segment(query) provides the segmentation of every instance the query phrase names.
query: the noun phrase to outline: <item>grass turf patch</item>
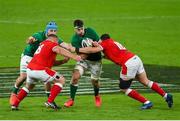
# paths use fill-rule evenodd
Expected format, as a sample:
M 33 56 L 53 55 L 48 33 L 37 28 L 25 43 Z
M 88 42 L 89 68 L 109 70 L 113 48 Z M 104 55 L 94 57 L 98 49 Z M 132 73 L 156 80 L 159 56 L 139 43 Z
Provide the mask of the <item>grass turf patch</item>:
M 134 100 L 133 100 L 126 96 L 121 93 L 117 93 L 115 94 L 104 94 L 102 95 L 103 103 L 101 107 L 100 108 L 96 108 L 94 102 L 94 96 L 92 95 L 77 95 L 76 97 L 76 101 L 74 106 L 70 108 L 64 108 L 58 111 L 55 111 L 51 109 L 46 109 L 43 104 L 45 102 L 46 98 L 47 97 L 28 97 L 21 103 L 19 111 L 11 111 L 8 102 L 8 98 L 1 98 L 0 105 L 1 108 L 0 113 L 0 119 L 18 120 L 22 119 L 27 120 L 34 120 L 34 119 L 38 120 L 42 119 L 45 120 L 56 120 L 54 119 L 60 120 L 64 119 L 73 120 L 81 119 L 88 120 L 94 119 L 98 120 L 102 119 L 115 120 L 136 119 L 134 120 L 149 119 L 164 120 L 168 119 L 169 120 L 180 119 L 179 113 L 180 111 L 180 103 L 178 99 L 180 99 L 180 93 L 173 93 L 174 97 L 174 107 L 171 109 L 168 108 L 166 103 L 163 98 L 162 98 L 158 95 L 154 93 L 142 93 L 143 95 L 153 102 L 154 105 L 152 109 L 148 110 L 141 110 L 139 109 L 141 105 L 140 103 Z M 62 106 L 63 104 L 68 98 L 67 96 L 58 96 L 57 100 L 56 98 L 56 103 Z

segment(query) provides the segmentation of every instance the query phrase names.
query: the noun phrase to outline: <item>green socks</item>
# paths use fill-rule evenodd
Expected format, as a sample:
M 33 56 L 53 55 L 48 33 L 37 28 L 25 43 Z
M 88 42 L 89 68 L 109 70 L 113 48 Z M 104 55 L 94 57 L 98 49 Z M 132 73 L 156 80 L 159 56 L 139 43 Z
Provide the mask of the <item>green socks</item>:
M 79 85 L 73 86 L 75 85 L 70 84 L 70 96 L 72 99 L 73 100 L 74 100 L 78 86 Z
M 96 97 L 99 93 L 99 87 L 94 87 L 94 94 Z
M 18 94 L 17 93 L 19 90 L 20 89 L 14 86 L 12 89 L 12 93 Z

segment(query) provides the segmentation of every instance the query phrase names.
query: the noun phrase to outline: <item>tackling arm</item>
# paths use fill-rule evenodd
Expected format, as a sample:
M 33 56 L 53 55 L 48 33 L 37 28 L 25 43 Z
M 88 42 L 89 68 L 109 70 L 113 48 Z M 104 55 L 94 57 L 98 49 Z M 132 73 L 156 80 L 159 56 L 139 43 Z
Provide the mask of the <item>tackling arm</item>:
M 91 47 L 79 48 L 79 52 L 84 53 L 88 53 L 86 54 L 90 53 L 94 53 L 101 52 L 103 49 L 99 46 L 97 47 Z M 76 50 L 77 51 L 78 51 L 77 47 Z
M 71 58 L 77 61 L 80 61 L 81 59 L 81 57 L 72 53 L 65 49 L 59 46 L 55 46 L 53 49 L 53 53 L 54 52 L 61 55 Z
M 71 46 L 71 45 L 65 42 L 63 42 L 59 45 L 62 47 L 68 50 L 70 50 Z

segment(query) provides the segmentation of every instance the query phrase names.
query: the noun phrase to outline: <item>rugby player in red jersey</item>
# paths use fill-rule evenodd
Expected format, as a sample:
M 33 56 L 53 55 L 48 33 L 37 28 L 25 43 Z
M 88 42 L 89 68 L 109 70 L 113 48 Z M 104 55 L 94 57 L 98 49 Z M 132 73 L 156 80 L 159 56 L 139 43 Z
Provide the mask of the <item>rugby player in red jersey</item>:
M 32 35 L 27 39 L 27 43 L 28 43 L 25 48 L 22 54 L 20 64 L 20 74 L 11 90 L 12 91 L 11 94 L 9 102 L 10 102 L 10 106 L 13 102 L 14 100 L 14 96 L 16 99 L 17 92 L 18 94 L 19 89 L 23 84 L 26 80 L 27 75 L 26 72 L 28 63 L 30 62 L 35 52 L 39 46 L 39 45 L 42 41 L 46 40 L 48 35 L 53 34 L 57 35 L 58 29 L 58 27 L 55 21 L 51 21 L 49 22 L 48 22 L 44 31 L 38 32 L 37 32 Z M 45 86 L 45 92 L 47 96 L 48 97 L 49 97 L 51 88 L 51 84 L 50 83 L 46 83 Z M 58 42 L 60 46 L 66 48 L 67 50 L 69 45 L 66 43 L 60 38 L 59 38 Z M 68 60 L 68 58 L 64 58 L 64 61 L 63 61 L 65 64 Z M 55 101 L 54 104 L 56 105 Z
M 61 92 L 64 82 L 65 84 L 65 79 L 63 76 L 63 75 L 58 74 L 58 73 L 50 68 L 54 65 L 59 65 L 61 64 L 60 61 L 56 61 L 56 58 L 57 54 L 70 58 L 75 59 L 73 60 L 80 61 L 81 59 L 81 57 L 70 52 L 63 48 L 58 45 L 58 38 L 56 35 L 52 34 L 48 36 L 47 40 L 44 41 L 40 43 L 40 45 L 34 54 L 33 58 L 32 59 L 28 65 L 27 71 L 27 75 L 26 86 L 21 89 L 16 97 L 15 101 L 13 103 L 11 108 L 16 110 L 17 109 L 18 109 L 19 104 L 27 95 L 31 89 L 35 86 L 35 82 L 36 80 L 40 80 L 44 83 L 46 84 L 47 83 L 53 81 L 54 83 L 53 87 L 51 88 L 51 92 L 49 97 L 46 103 L 46 106 L 55 109 L 57 109 L 57 106 L 53 103 L 56 96 Z
M 139 94 L 136 90 L 130 88 L 130 86 L 132 82 L 135 78 L 141 83 L 145 86 L 149 87 L 160 95 L 165 99 L 167 103 L 169 108 L 171 108 L 173 104 L 173 96 L 170 94 L 165 92 L 157 83 L 152 81 L 148 79 L 142 62 L 140 58 L 139 57 L 128 50 L 123 46 L 119 43 L 110 38 L 111 37 L 107 34 L 103 34 L 99 43 L 96 42 L 95 41 L 93 45 L 96 47 L 77 48 L 72 47 L 71 50 L 72 51 L 76 51 L 77 53 L 81 52 L 82 53 L 88 53 L 103 52 L 106 58 L 110 60 L 116 64 L 121 67 L 121 69 L 119 81 L 120 81 L 119 86 L 122 91 L 128 96 L 142 103 L 141 109 L 149 109 L 153 106 L 152 102 L 151 102 L 143 96 Z

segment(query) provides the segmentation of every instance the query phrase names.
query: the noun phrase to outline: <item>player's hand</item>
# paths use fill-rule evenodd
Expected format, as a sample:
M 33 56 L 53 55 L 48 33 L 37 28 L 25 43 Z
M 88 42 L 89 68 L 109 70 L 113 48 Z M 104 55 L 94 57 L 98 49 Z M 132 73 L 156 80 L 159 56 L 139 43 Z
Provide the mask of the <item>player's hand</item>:
M 99 46 L 98 42 L 94 41 L 92 43 L 94 47 L 95 47 Z
M 77 61 L 82 61 L 82 60 L 81 56 L 77 55 L 76 60 Z
M 71 46 L 70 49 L 71 52 L 75 52 L 75 47 Z
M 27 44 L 31 44 L 36 41 L 38 41 L 33 37 L 32 36 L 30 37 L 26 40 Z

